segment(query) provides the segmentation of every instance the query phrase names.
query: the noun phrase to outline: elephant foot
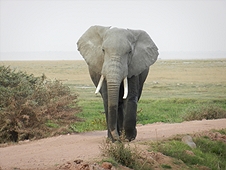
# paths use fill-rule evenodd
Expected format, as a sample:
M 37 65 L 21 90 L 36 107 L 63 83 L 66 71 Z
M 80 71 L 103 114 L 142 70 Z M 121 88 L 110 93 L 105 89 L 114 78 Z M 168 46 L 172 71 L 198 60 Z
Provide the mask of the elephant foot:
M 111 139 L 112 142 L 119 141 L 130 141 L 128 142 L 135 140 L 135 139 L 137 135 L 137 130 L 136 128 L 134 129 L 126 130 L 122 130 L 124 131 L 120 133 L 120 136 L 119 133 L 115 130 L 111 132 L 112 131 L 108 131 L 108 138 Z
M 136 128 L 134 129 L 125 130 L 125 138 L 129 141 L 135 140 L 135 139 L 137 135 L 137 129 Z
M 120 138 L 118 133 L 117 130 L 113 130 L 113 131 L 108 130 L 108 138 L 111 139 L 112 142 L 119 141 L 120 141 Z
M 119 141 L 119 135 L 117 130 L 116 129 L 112 131 L 111 130 L 111 135 L 113 139 L 117 141 L 118 139 Z

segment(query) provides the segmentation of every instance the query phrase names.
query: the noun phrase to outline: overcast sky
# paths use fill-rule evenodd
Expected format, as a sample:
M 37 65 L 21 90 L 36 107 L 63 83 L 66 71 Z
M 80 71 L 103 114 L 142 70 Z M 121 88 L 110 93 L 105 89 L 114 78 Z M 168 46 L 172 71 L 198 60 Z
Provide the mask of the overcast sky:
M 131 1 L 127 0 L 116 0 L 112 1 L 108 0 L 92 0 L 94 1 L 83 0 L 0 0 L 1 4 L 0 29 L 0 52 L 16 52 L 49 51 L 77 51 L 75 44 L 81 35 L 92 25 L 99 25 L 135 29 L 141 29 L 146 31 L 151 37 L 158 47 L 160 52 L 171 51 L 226 51 L 226 0 L 219 1 L 215 0 L 196 1 L 184 0 L 177 1 L 163 0 L 150 1 L 135 0 Z

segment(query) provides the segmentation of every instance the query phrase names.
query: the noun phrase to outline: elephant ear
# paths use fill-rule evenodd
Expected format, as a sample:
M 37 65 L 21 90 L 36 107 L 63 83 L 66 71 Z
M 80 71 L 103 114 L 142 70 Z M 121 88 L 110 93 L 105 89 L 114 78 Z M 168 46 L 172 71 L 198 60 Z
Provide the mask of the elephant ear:
M 103 38 L 105 33 L 110 27 L 95 26 L 91 26 L 80 38 L 77 43 L 78 50 L 83 57 L 87 63 L 90 69 L 100 74 L 101 72 L 102 67 L 104 59 L 104 56 L 102 50 L 102 46 Z
M 134 35 L 135 39 L 135 45 L 133 55 L 131 61 L 129 65 L 128 76 L 129 78 L 133 76 L 139 75 L 141 73 L 151 65 L 154 64 L 157 59 L 158 55 L 159 55 L 157 46 L 154 43 L 150 37 L 145 31 L 139 30 L 127 30 L 129 31 Z

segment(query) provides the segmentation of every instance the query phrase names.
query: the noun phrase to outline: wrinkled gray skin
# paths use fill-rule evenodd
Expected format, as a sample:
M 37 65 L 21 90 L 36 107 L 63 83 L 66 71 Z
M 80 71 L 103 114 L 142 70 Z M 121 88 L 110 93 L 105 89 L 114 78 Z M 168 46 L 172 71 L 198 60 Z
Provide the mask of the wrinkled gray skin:
M 149 72 L 149 66 L 153 64 L 157 60 L 158 54 L 158 49 L 147 33 L 145 31 L 114 28 L 98 26 L 92 26 L 83 34 L 77 43 L 78 49 L 88 65 L 91 78 L 96 87 L 102 74 L 104 77 L 104 81 L 100 91 L 103 100 L 106 117 L 108 132 L 108 137 L 112 139 L 113 142 L 118 139 L 124 129 L 126 138 L 130 141 L 135 139 L 137 134 L 136 125 L 136 121 L 137 103 L 141 95 L 143 84 Z M 126 76 L 128 79 L 128 95 L 126 99 L 123 99 L 124 90 L 122 81 Z

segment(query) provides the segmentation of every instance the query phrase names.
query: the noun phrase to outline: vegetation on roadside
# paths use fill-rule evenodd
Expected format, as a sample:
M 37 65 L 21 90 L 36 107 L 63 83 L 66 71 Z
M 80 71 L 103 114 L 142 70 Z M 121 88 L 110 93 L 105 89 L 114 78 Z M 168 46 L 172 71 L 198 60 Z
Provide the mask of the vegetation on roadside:
M 101 144 L 101 151 L 105 157 L 102 161 L 111 163 L 115 166 L 123 165 L 132 169 L 139 169 L 143 170 L 148 169 L 153 169 L 153 167 L 158 167 L 164 169 L 175 169 L 179 167 L 179 169 L 198 169 L 202 168 L 211 169 L 225 169 L 226 164 L 225 159 L 226 155 L 225 151 L 226 143 L 219 141 L 215 141 L 205 136 L 193 138 L 198 148 L 192 150 L 189 146 L 181 142 L 181 138 L 175 138 L 177 139 L 151 144 L 152 148 L 148 154 L 141 153 L 143 152 L 135 147 L 135 148 L 128 143 L 122 141 L 113 143 L 107 140 L 106 143 Z M 205 99 L 202 100 L 198 99 L 170 99 L 150 100 L 140 100 L 137 116 L 137 123 L 144 124 L 156 122 L 163 122 L 172 123 L 192 120 L 213 119 L 226 118 L 226 99 L 221 99 L 217 100 Z M 86 117 L 86 121 L 73 124 L 74 127 L 80 128 L 80 131 L 102 130 L 106 129 L 105 116 L 103 113 L 102 101 L 93 100 L 89 101 L 79 101 L 79 107 L 85 108 L 78 115 L 82 117 Z M 164 155 L 168 156 L 169 162 L 156 163 L 155 159 L 165 159 Z M 225 135 L 226 133 L 226 129 L 224 130 L 220 130 L 219 132 Z M 152 153 L 157 152 L 159 153 Z
M 210 169 L 215 170 L 222 169 L 226 169 L 226 133 L 226 129 L 221 129 L 223 130 L 204 132 L 206 133 L 198 133 L 192 135 L 194 141 L 197 147 L 192 149 L 186 144 L 182 142 L 182 135 L 177 136 L 173 138 L 162 141 L 150 142 L 146 141 L 143 145 L 145 145 L 149 148 L 147 151 L 141 150 L 132 144 L 125 142 L 122 138 L 121 142 L 117 142 L 113 143 L 111 141 L 107 140 L 101 144 L 100 148 L 103 156 L 104 156 L 103 161 L 112 163 L 115 167 L 122 165 L 130 168 L 136 170 L 144 170 L 148 169 L 148 170 L 156 168 L 162 169 Z
M 16 142 L 21 140 L 36 139 L 52 136 L 58 134 L 67 133 L 72 130 L 70 130 L 69 124 L 75 121 L 80 120 L 74 114 L 80 110 L 78 107 L 69 107 L 70 104 L 74 106 L 78 95 L 71 94 L 69 87 L 65 86 L 61 82 L 57 80 L 53 81 L 48 80 L 44 74 L 40 77 L 36 77 L 32 74 L 28 74 L 25 72 L 13 70 L 10 67 L 0 66 L 0 143 L 11 142 Z
M 118 141 L 114 143 L 107 139 L 106 141 L 101 144 L 100 148 L 103 156 L 106 157 L 104 160 L 105 161 L 112 163 L 116 165 L 119 164 L 135 170 L 150 170 L 152 166 L 152 162 L 148 161 L 142 154 L 142 151 L 138 149 L 140 148 L 133 147 L 123 139 L 123 137 L 121 137 L 121 141 L 120 142 Z
M 151 143 L 150 146 L 149 150 L 152 150 L 163 153 L 163 154 L 177 159 L 182 161 L 192 169 L 200 169 L 200 168 L 216 170 L 221 169 L 226 169 L 226 142 L 225 137 L 226 129 L 221 129 L 223 130 L 216 131 L 213 133 L 206 134 L 204 133 L 197 136 L 193 135 L 193 139 L 196 144 L 197 148 L 192 149 L 186 144 L 181 141 L 181 137 L 178 137 L 164 141 Z M 223 141 L 215 137 L 218 133 L 222 133 L 222 137 Z M 210 137 L 214 135 L 214 138 Z

